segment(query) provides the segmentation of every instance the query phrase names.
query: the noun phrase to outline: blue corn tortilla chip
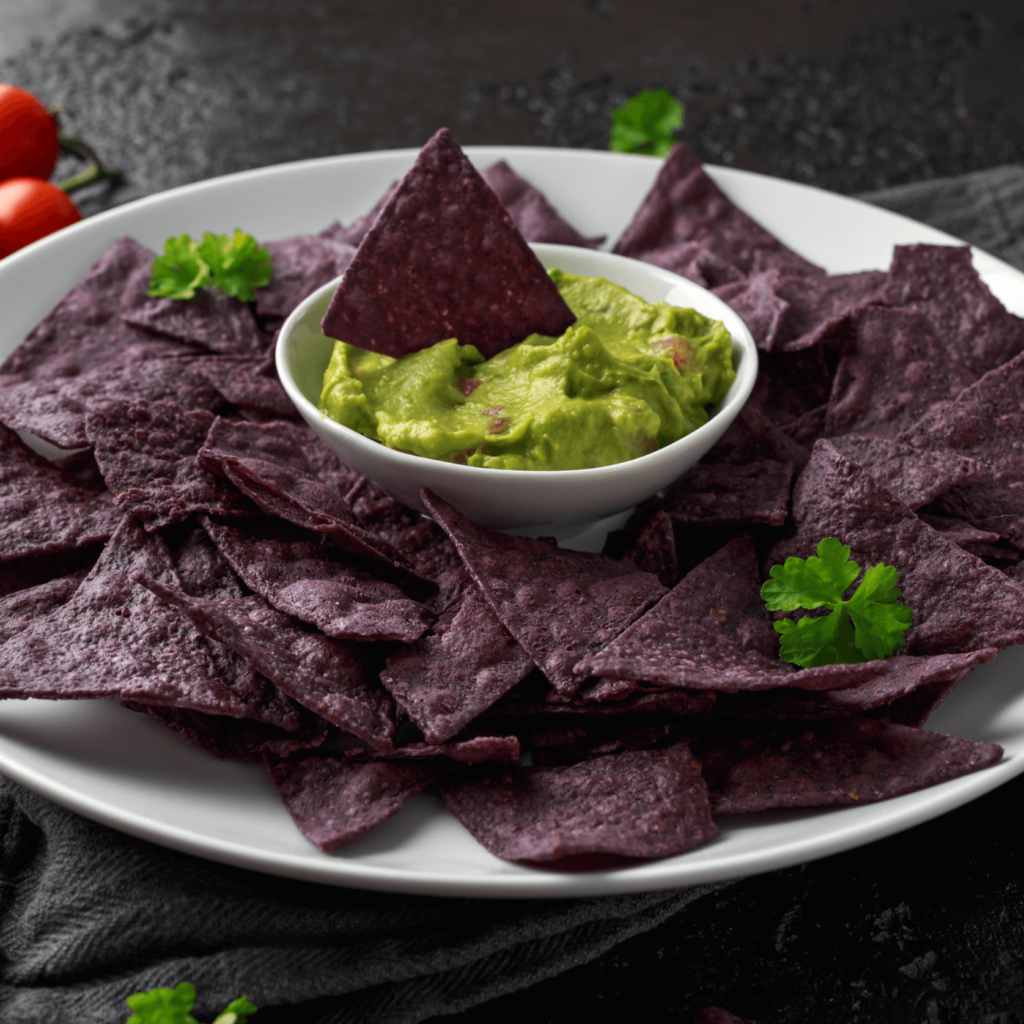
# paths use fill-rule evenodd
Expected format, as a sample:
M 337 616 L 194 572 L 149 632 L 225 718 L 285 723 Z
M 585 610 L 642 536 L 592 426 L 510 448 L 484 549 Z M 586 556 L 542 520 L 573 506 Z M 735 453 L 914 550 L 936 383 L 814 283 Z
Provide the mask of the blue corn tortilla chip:
M 120 317 L 122 307 L 134 304 L 147 287 L 150 266 L 155 254 L 132 239 L 125 237 L 117 240 L 83 278 L 33 330 L 0 367 L 0 379 L 9 378 L 20 380 L 74 376 L 102 366 L 120 365 L 128 360 L 201 351 L 190 345 L 161 338 L 123 323 Z
M 289 617 L 272 609 L 259 597 L 196 599 L 139 571 L 133 577 L 163 601 L 181 610 L 202 634 L 229 646 L 248 662 L 251 667 L 277 685 L 283 692 L 321 717 L 379 749 L 391 749 L 394 731 L 389 698 L 372 686 L 361 653 L 355 647 L 313 632 L 307 632 Z
M 17 633 L 3 645 L 4 663 L 0 670 L 0 698 L 76 699 L 114 697 L 237 717 L 248 717 L 251 709 L 221 681 L 219 670 L 208 648 L 189 621 L 132 581 L 132 573 L 145 572 L 177 585 L 173 564 L 161 539 L 144 531 L 131 517 L 124 517 L 95 566 L 66 604 Z
M 431 763 L 400 761 L 375 761 L 360 763 L 341 757 L 297 755 L 290 758 L 267 756 L 265 760 L 270 777 L 299 830 L 312 842 L 323 850 L 329 852 L 346 844 L 394 815 L 410 797 L 425 790 L 437 777 L 439 768 Z
M 519 764 L 521 757 L 520 743 L 517 736 L 481 736 L 439 744 L 420 742 L 404 744 L 382 754 L 363 748 L 346 749 L 344 756 L 357 761 L 368 760 L 418 758 L 441 758 L 461 764 L 478 764 L 484 762 L 514 764 Z
M 944 517 L 918 511 L 918 517 L 929 526 L 946 536 L 960 546 L 969 551 L 971 544 L 986 543 L 993 543 L 999 540 L 999 534 L 992 531 L 980 529 L 958 519 Z
M 0 563 L 71 551 L 109 539 L 116 527 L 121 514 L 112 505 L 109 494 L 80 486 L 57 467 L 28 448 L 13 431 L 0 426 Z
M 480 172 L 482 178 L 496 194 L 523 238 L 529 242 L 563 244 L 591 248 L 595 248 L 605 240 L 603 236 L 591 239 L 582 235 L 566 221 L 561 216 L 542 193 L 514 171 L 505 161 L 498 161 Z
M 849 434 L 895 437 L 908 428 L 937 400 L 952 398 L 975 379 L 971 374 L 958 366 L 945 338 L 934 331 L 926 317 L 919 312 L 867 307 L 854 317 L 852 346 L 842 357 L 836 371 L 825 422 L 825 436 Z
M 431 626 L 435 617 L 422 605 L 410 599 L 395 586 L 349 566 L 323 536 L 262 516 L 252 516 L 235 524 L 203 518 L 203 526 L 226 559 L 248 587 L 280 611 L 314 625 L 333 638 L 368 641 L 383 640 L 413 643 Z
M 453 577 L 465 574 L 458 552 L 444 531 L 432 520 L 396 501 L 365 478 L 361 477 L 346 491 L 345 500 L 357 522 L 404 556 L 419 575 L 439 581 L 446 577 L 458 587 L 458 582 Z M 440 591 L 429 601 L 434 610 L 443 610 L 449 602 Z
M 896 438 L 851 435 L 830 438 L 834 447 L 845 456 L 862 467 L 878 482 L 912 509 L 919 509 L 952 488 L 961 485 L 969 486 L 980 479 L 985 471 L 984 463 L 945 446 L 933 447 L 908 433 Z
M 309 295 L 320 287 L 343 274 L 357 251 L 354 244 L 313 235 L 300 235 L 268 243 L 274 273 L 270 284 L 256 290 L 256 314 L 263 318 L 285 318 Z
M 744 407 L 728 430 L 701 461 L 705 463 L 725 463 L 735 465 L 747 465 L 765 460 L 792 464 L 797 472 L 805 466 L 810 456 L 810 449 L 798 443 L 754 408 Z
M 791 513 L 795 534 L 775 545 L 769 553 L 768 565 L 783 563 L 787 557 L 813 555 L 820 540 L 831 535 L 852 548 L 852 558 L 864 567 L 882 562 L 898 569 L 902 603 L 913 610 L 913 620 L 900 653 L 920 655 L 969 652 L 985 647 L 1001 648 L 1024 642 L 1024 588 L 958 546 L 954 541 L 930 527 L 858 465 L 842 455 L 829 441 L 823 440 L 816 443 L 811 460 L 794 487 Z
M 223 355 L 259 355 L 267 348 L 267 339 L 259 328 L 247 304 L 218 290 L 200 288 L 192 299 L 184 300 L 151 297 L 147 295 L 129 297 L 127 309 L 122 303 L 121 318 L 124 323 L 185 343 L 197 345 L 211 352 Z
M 81 573 L 61 577 L 16 591 L 0 598 L 0 644 L 67 603 L 77 591 L 85 574 Z
M 420 495 L 426 508 L 452 539 L 467 568 L 507 630 L 524 648 L 562 696 L 571 696 L 585 678 L 572 668 L 584 653 L 603 646 L 661 597 L 665 589 L 654 575 L 637 571 L 634 566 L 595 554 L 565 550 L 543 540 L 510 536 L 476 527 L 452 507 L 426 489 Z
M 635 541 L 624 553 L 623 557 L 629 558 L 641 571 L 655 575 L 664 587 L 670 588 L 677 582 L 679 573 L 674 526 L 671 516 L 666 511 L 659 511 L 654 514 L 637 536 Z
M 750 331 L 758 349 L 765 352 L 771 351 L 777 347 L 777 339 L 783 331 L 790 305 L 778 292 L 780 273 L 775 267 L 713 288 L 715 294 L 729 305 L 742 319 Z
M 627 752 L 596 758 L 566 767 L 526 768 L 441 784 L 441 793 L 447 807 L 480 843 L 493 854 L 506 860 L 544 862 L 582 854 L 609 854 L 633 858 L 663 857 L 678 854 L 708 841 L 719 833 L 710 815 L 704 781 L 685 742 L 664 750 Z
M 219 357 L 197 360 L 193 365 L 193 369 L 205 383 L 228 402 L 239 407 L 278 417 L 297 417 L 298 413 L 277 377 L 272 358 L 265 357 L 257 359 L 247 358 Z M 198 407 L 194 404 L 185 408 Z
M 1024 548 L 1024 471 L 1019 446 L 1024 426 L 1024 407 L 1020 396 L 1024 393 L 1024 357 L 1023 353 L 1003 365 L 989 372 L 949 402 L 937 402 L 905 433 L 904 438 L 927 467 L 927 460 L 947 453 L 970 461 L 977 471 L 941 492 L 929 509 L 937 514 L 966 521 L 977 527 L 993 531 L 1019 548 Z M 918 474 L 923 470 L 918 466 L 907 466 Z
M 582 760 L 632 750 L 643 750 L 660 748 L 682 740 L 693 723 L 681 718 L 641 712 L 623 717 L 595 716 L 538 716 L 530 728 L 532 763 L 537 766 L 546 767 L 576 763 Z
M 0 386 L 0 421 L 12 429 L 27 431 L 65 450 L 90 446 L 85 424 L 87 407 L 90 401 L 105 398 L 122 398 L 127 395 L 138 401 L 174 401 L 184 409 L 214 410 L 223 406 L 224 400 L 199 371 L 200 361 L 189 357 L 169 357 L 132 362 L 95 369 L 76 376 L 21 381 Z
M 722 463 L 696 465 L 667 489 L 665 495 L 665 510 L 674 522 L 681 526 L 737 526 L 760 523 L 778 527 L 786 521 L 794 469 L 793 464 L 765 460 L 745 465 Z
M 794 353 L 766 353 L 759 356 L 759 369 L 754 389 L 745 407 L 757 411 L 774 424 L 806 447 L 811 447 L 790 429 L 803 417 L 813 413 L 821 417 L 823 423 L 823 408 L 829 401 L 833 384 L 833 373 L 825 350 L 820 346 Z
M 250 708 L 248 718 L 288 731 L 298 730 L 304 722 L 299 707 L 266 678 L 260 675 L 230 647 L 207 636 L 206 643 L 217 666 L 220 677 L 233 693 Z M 241 585 L 225 559 L 201 527 L 186 523 L 184 539 L 170 546 L 173 563 L 183 590 L 191 597 L 207 599 L 240 597 L 244 594 Z
M 713 252 L 701 242 L 691 241 L 668 243 L 664 247 L 644 250 L 641 258 L 645 261 L 687 278 L 708 289 L 713 289 L 744 280 L 744 275 L 734 264 Z M 765 296 L 770 306 L 781 307 L 783 301 Z
M 303 427 L 283 420 L 258 425 L 218 420 L 213 424 L 198 457 L 199 465 L 213 473 L 225 476 L 234 486 L 266 512 L 326 536 L 355 559 L 385 579 L 422 593 L 429 593 L 435 586 L 416 573 L 406 558 L 384 540 L 358 524 L 337 485 L 345 476 L 356 481 L 357 475 L 338 464 L 339 471 L 318 472 L 314 458 L 326 458 L 326 449 Z
M 653 250 L 663 251 L 681 243 L 698 243 L 744 276 L 773 267 L 802 274 L 824 274 L 821 269 L 789 249 L 729 200 L 704 172 L 697 157 L 685 146 L 677 145 L 665 160 L 653 186 L 614 248 L 615 253 L 642 259 Z
M 716 295 L 728 303 L 747 323 L 758 347 L 763 351 L 794 352 L 829 341 L 842 342 L 850 319 L 864 305 L 881 302 L 887 278 L 883 271 L 868 271 L 839 275 L 814 275 L 787 273 L 775 268 L 751 274 L 744 280 L 723 285 L 714 289 Z
M 981 280 L 973 266 L 969 246 L 918 245 L 896 246 L 885 286 L 883 300 L 887 305 L 915 310 L 927 317 L 936 332 L 946 340 L 954 360 L 973 376 L 980 376 L 1024 351 L 1024 320 L 1007 311 Z
M 119 398 L 106 398 L 90 401 L 86 416 L 86 432 L 92 445 L 95 458 L 119 509 L 129 510 L 151 530 L 184 520 L 197 511 L 225 515 L 249 514 L 252 506 L 222 479 L 201 466 L 198 456 L 215 417 L 204 410 L 185 410 L 171 401 L 146 402 Z
M 716 714 L 783 719 L 819 719 L 862 713 L 889 705 L 923 688 L 952 685 L 962 680 L 977 667 L 992 660 L 998 652 L 994 647 L 962 654 L 936 655 L 921 657 L 898 655 L 885 659 L 880 673 L 867 681 L 844 689 L 814 692 L 784 689 L 722 695 L 715 705 Z
M 0 564 L 0 597 L 47 583 L 66 576 L 87 574 L 102 553 L 103 543 L 99 543 L 53 554 L 12 560 Z
M 576 320 L 550 277 L 513 224 L 511 218 L 445 128 L 431 138 L 366 235 L 340 283 L 321 326 L 327 336 L 398 358 L 454 336 L 489 358 L 531 334 L 559 336 Z
M 716 814 L 749 813 L 768 809 L 869 803 L 907 793 L 976 771 L 998 762 L 1004 753 L 1000 746 L 874 720 L 846 718 L 820 722 L 792 724 L 767 724 L 736 733 L 730 741 L 716 737 L 713 744 L 694 740 L 694 755 L 700 762 L 709 789 L 712 808 Z
M 429 743 L 447 742 L 530 673 L 534 667 L 533 660 L 503 626 L 477 586 L 472 585 L 465 590 L 462 601 L 441 616 L 431 634 L 389 656 L 380 679 L 403 713 L 420 728 Z

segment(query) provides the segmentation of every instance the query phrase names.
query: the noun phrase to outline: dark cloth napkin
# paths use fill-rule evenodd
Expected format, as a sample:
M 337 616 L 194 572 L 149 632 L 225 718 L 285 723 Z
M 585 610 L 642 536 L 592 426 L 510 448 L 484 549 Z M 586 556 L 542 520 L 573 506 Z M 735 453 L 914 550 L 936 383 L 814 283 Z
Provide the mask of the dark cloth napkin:
M 244 993 L 260 1007 L 259 1024 L 301 1020 L 306 1024 L 408 1024 L 462 1009 L 527 986 L 597 957 L 624 940 L 674 918 L 685 929 L 689 907 L 727 883 L 674 891 L 588 899 L 507 901 L 424 897 L 359 891 L 287 880 L 208 862 L 149 844 L 88 821 L 9 782 L 0 782 L 0 1019 L 6 1024 L 120 1024 L 129 1016 L 122 1000 L 133 992 L 188 980 L 198 988 L 197 1019 L 209 1020 L 232 999 Z M 1024 167 L 1009 166 L 867 194 L 862 198 L 954 233 L 1024 269 Z

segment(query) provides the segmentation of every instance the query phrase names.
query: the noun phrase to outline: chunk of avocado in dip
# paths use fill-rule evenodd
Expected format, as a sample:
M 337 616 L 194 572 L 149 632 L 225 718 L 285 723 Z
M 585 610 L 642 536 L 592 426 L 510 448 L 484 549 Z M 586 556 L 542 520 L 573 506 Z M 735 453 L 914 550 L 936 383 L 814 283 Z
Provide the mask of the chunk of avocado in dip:
M 677 440 L 708 421 L 707 407 L 721 402 L 735 378 L 730 335 L 723 325 L 691 310 L 645 301 L 610 281 L 553 271 L 551 275 L 578 321 L 557 339 L 535 334 L 486 361 L 474 346 L 447 339 L 397 360 L 338 340 L 323 379 L 320 413 L 389 447 L 421 456 L 468 465 L 499 469 L 558 470 L 598 467 L 633 459 Z

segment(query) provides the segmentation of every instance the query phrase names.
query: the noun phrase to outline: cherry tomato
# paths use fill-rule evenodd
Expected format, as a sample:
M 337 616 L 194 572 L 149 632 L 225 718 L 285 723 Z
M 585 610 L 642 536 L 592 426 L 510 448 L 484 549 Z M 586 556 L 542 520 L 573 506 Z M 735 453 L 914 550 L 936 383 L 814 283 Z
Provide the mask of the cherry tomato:
M 80 220 L 81 215 L 69 196 L 55 185 L 38 178 L 19 177 L 0 182 L 0 259 L 40 238 Z
M 0 84 L 0 180 L 24 176 L 47 180 L 53 172 L 59 151 L 57 127 L 54 116 L 31 94 L 12 85 Z

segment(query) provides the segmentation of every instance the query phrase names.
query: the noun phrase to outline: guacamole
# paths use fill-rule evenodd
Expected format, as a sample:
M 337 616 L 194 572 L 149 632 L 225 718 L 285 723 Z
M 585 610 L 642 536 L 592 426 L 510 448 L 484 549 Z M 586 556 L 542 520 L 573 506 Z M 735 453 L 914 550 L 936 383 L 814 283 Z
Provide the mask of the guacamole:
M 564 470 L 610 465 L 647 454 L 688 434 L 708 420 L 707 407 L 720 402 L 735 379 L 730 337 L 723 324 L 691 310 L 645 301 L 605 279 L 550 272 L 577 321 L 557 339 L 535 334 L 486 361 L 475 347 L 451 338 L 397 359 L 337 341 L 323 382 L 320 413 L 389 447 L 421 456 L 470 465 L 497 469 Z

